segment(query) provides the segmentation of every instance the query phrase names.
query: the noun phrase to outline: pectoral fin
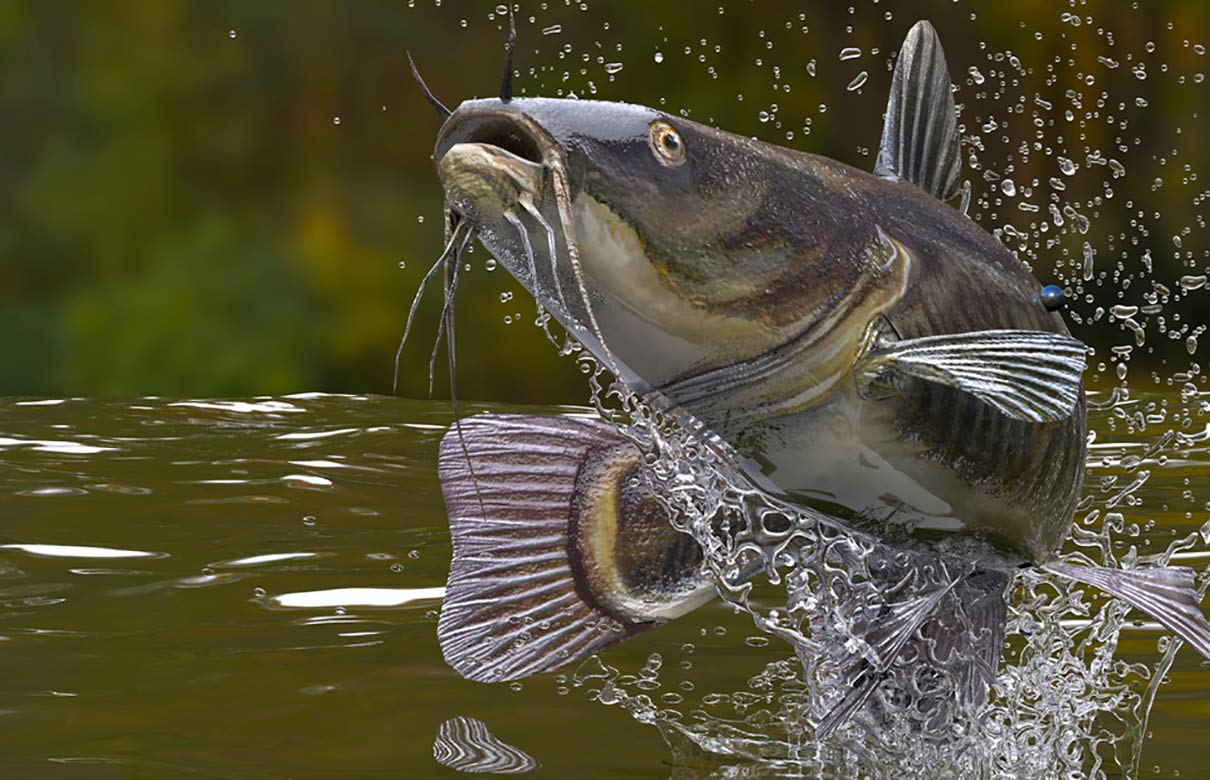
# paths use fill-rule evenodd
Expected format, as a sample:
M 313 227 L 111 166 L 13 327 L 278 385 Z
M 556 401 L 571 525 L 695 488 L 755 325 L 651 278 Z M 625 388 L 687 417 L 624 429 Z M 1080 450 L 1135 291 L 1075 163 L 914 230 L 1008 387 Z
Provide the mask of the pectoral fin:
M 606 423 L 570 418 L 512 415 L 480 415 L 461 421 L 466 451 L 453 430 L 444 437 L 440 450 L 439 471 L 451 529 L 453 556 L 437 634 L 446 662 L 465 678 L 485 682 L 512 680 L 550 670 L 593 653 L 695 608 L 715 595 L 713 585 L 699 573 L 702 553 L 693 539 L 672 529 L 666 514 L 635 477 L 639 451 Z
M 888 101 L 884 128 L 875 170 L 876 175 L 908 181 L 942 200 L 949 200 L 958 193 L 961 171 L 960 136 L 957 127 L 956 109 L 944 54 L 936 32 L 928 21 L 920 21 L 913 26 L 902 45 L 895 69 Z
M 1081 378 L 1085 365 L 1085 346 L 1069 336 L 1043 332 L 1008 330 L 989 330 L 880 343 L 858 364 L 856 373 L 859 386 L 864 394 L 874 385 L 896 386 L 903 377 L 913 377 L 957 388 L 973 395 L 1010 418 L 1038 423 L 1058 421 L 1070 417 L 1078 402 L 1081 390 Z
M 1078 582 L 1094 586 L 1119 598 L 1152 617 L 1191 646 L 1205 658 L 1210 659 L 1210 624 L 1203 614 L 1194 584 L 1194 575 L 1190 569 L 1181 567 L 1163 567 L 1127 570 L 1099 567 L 1078 566 L 1056 561 L 1043 565 L 1045 569 Z

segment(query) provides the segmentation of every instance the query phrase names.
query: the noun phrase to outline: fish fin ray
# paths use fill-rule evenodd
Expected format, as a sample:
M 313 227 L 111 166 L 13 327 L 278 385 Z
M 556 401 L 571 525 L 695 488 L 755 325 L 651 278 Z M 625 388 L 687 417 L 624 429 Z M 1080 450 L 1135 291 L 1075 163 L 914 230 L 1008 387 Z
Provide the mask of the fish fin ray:
M 638 613 L 645 607 L 669 607 L 659 615 L 676 617 L 680 603 L 625 602 L 634 610 L 623 613 L 598 596 L 577 551 L 577 496 L 605 472 L 587 476 L 585 463 L 602 452 L 634 445 L 604 422 L 559 417 L 481 414 L 462 420 L 462 442 L 452 428 L 442 440 L 438 466 L 450 524 L 453 552 L 445 599 L 438 623 L 438 640 L 447 663 L 464 678 L 485 683 L 512 680 L 554 669 L 599 651 L 663 622 L 665 618 Z M 697 593 L 683 603 L 690 608 L 701 602 Z
M 958 194 L 962 167 L 956 109 L 944 53 L 937 33 L 928 21 L 919 21 L 909 32 L 902 45 L 893 76 L 887 107 L 885 123 L 875 170 L 876 175 L 910 182 L 945 202 Z
M 932 615 L 943 597 L 953 589 L 960 580 L 956 580 L 948 585 L 892 604 L 872 605 L 861 610 L 855 622 L 854 632 L 860 635 L 873 652 L 873 657 L 861 659 L 850 676 L 849 693 L 821 719 L 816 728 L 816 738 L 826 738 L 845 723 L 865 702 L 885 677 L 886 672 L 916 633 Z
M 826 739 L 851 718 L 876 689 L 884 677 L 867 664 L 849 685 L 849 691 L 840 702 L 821 719 L 817 725 L 815 734 L 817 739 Z
M 859 388 L 886 384 L 888 378 L 909 376 L 953 387 L 971 394 L 1010 418 L 1038 423 L 1059 421 L 1070 417 L 1079 402 L 1086 356 L 1084 344 L 1069 336 L 1037 331 L 990 330 L 926 337 L 881 344 L 856 368 Z
M 1044 569 L 1078 582 L 1096 587 L 1149 615 L 1192 647 L 1205 658 L 1210 659 L 1210 625 L 1202 611 L 1196 589 L 1192 570 L 1182 567 L 1159 567 L 1144 569 L 1123 569 L 1074 565 L 1056 561 L 1044 565 Z

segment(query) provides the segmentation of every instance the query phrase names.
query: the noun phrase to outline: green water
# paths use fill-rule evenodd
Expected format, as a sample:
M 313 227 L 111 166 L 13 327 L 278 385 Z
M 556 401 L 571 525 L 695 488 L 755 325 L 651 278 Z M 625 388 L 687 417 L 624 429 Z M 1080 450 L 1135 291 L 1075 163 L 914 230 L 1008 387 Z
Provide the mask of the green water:
M 0 752 L 3 778 L 398 778 L 459 776 L 434 761 L 431 748 L 440 723 L 459 714 L 479 718 L 500 739 L 530 754 L 543 765 L 529 776 L 560 778 L 651 778 L 723 776 L 705 761 L 679 767 L 656 729 L 636 723 L 623 711 L 586 700 L 585 688 L 550 673 L 514 688 L 465 682 L 444 666 L 435 640 L 436 616 L 450 550 L 435 464 L 436 447 L 449 419 L 447 405 L 358 396 L 306 395 L 242 401 L 0 400 Z M 751 620 L 717 604 L 606 653 L 608 663 L 633 671 L 654 651 L 663 656 L 662 690 L 735 690 L 767 661 L 791 655 L 784 645 L 750 646 Z M 1183 650 L 1158 697 L 1143 765 L 1145 776 L 1206 777 L 1204 735 L 1210 723 L 1210 674 L 1191 651 Z M 1204 485 L 1210 461 L 1203 444 L 1146 464 L 1152 473 L 1126 517 L 1157 522 L 1142 533 L 1150 551 L 1206 521 Z M 1175 420 L 1132 435 L 1106 433 L 1103 411 L 1092 414 L 1099 432 L 1090 479 L 1095 482 L 1121 455 L 1142 454 Z M 1121 651 L 1133 660 L 1155 658 L 1155 632 L 1128 632 Z

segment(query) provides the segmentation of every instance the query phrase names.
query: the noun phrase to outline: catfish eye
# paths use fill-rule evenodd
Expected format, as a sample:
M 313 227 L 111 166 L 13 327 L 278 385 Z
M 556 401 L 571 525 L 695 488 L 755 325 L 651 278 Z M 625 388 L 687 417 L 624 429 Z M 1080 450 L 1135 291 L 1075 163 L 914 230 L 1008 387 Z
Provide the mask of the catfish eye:
M 669 123 L 663 120 L 655 120 L 650 126 L 649 141 L 655 155 L 663 164 L 670 166 L 678 166 L 686 160 L 686 150 L 680 135 Z

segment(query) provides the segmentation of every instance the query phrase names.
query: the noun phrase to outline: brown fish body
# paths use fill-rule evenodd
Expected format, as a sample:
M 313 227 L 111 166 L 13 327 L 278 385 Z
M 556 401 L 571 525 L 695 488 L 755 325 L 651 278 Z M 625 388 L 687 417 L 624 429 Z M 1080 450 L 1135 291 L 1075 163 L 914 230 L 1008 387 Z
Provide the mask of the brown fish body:
M 704 423 L 749 482 L 770 493 L 899 540 L 905 532 L 974 536 L 952 580 L 901 605 L 869 604 L 887 617 L 872 628 L 888 656 L 858 661 L 853 692 L 820 725 L 821 734 L 841 723 L 879 681 L 859 667 L 868 660 L 884 670 L 950 594 L 978 613 L 978 653 L 994 671 L 1004 624 L 1005 570 L 1032 561 L 1061 576 L 1097 586 L 1144 610 L 1210 658 L 1210 626 L 1201 614 L 1188 569 L 1122 572 L 1053 561 L 1070 527 L 1085 460 L 1084 348 L 1040 298 L 1041 287 L 1028 268 L 971 220 L 945 203 L 957 194 L 961 159 L 951 87 L 935 30 L 920 22 L 910 32 L 897 61 L 875 176 L 826 158 L 785 149 L 631 104 L 537 98 L 466 101 L 447 118 L 434 152 L 450 211 L 470 224 L 483 244 L 603 365 L 648 402 L 686 411 Z M 714 592 L 697 553 L 667 527 L 659 505 L 638 476 L 638 450 L 595 424 L 483 417 L 462 433 L 446 435 L 440 467 L 456 545 L 439 635 L 450 665 L 471 679 L 511 679 L 560 665 L 692 609 Z

